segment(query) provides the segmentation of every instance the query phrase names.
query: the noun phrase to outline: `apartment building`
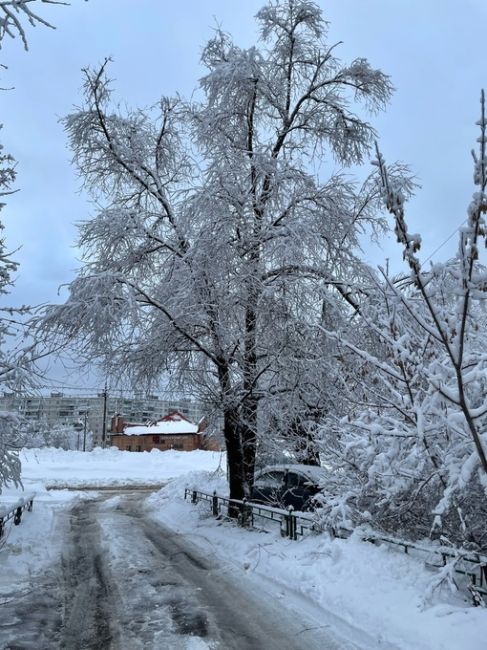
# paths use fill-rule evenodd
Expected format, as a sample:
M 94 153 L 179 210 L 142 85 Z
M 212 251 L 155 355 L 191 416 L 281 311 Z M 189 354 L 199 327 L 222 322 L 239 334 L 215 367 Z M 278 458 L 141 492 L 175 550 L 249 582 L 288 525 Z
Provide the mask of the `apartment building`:
M 0 398 L 0 410 L 15 412 L 30 422 L 43 422 L 49 426 L 58 425 L 84 426 L 85 417 L 88 430 L 93 431 L 94 445 L 101 445 L 104 437 L 103 430 L 105 424 L 105 435 L 109 429 L 112 416 L 121 415 L 125 420 L 142 424 L 155 420 L 170 411 L 177 411 L 192 421 L 198 422 L 206 414 L 204 405 L 190 399 L 169 399 L 163 395 L 135 393 L 129 394 L 120 392 L 116 393 L 101 391 L 95 394 L 73 394 L 58 391 L 44 394 L 24 396 L 6 392 Z

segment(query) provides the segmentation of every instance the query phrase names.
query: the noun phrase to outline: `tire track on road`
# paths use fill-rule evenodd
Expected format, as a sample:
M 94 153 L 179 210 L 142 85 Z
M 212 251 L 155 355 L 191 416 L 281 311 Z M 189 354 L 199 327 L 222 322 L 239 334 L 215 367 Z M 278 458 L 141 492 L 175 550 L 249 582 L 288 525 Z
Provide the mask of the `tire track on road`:
M 103 562 L 100 552 L 100 527 L 96 519 L 99 502 L 90 500 L 79 503 L 71 510 L 69 535 L 71 543 L 68 547 L 68 553 L 63 558 L 64 596 L 64 605 L 61 648 L 67 650 L 108 650 L 112 647 L 113 635 L 110 622 L 113 612 L 110 586 L 103 567 Z

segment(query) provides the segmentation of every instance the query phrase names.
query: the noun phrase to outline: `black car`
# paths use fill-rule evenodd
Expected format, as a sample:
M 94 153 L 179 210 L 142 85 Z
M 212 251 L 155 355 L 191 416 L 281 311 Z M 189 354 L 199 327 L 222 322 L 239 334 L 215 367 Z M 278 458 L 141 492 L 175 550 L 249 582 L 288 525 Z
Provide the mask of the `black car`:
M 287 508 L 291 505 L 295 510 L 304 511 L 314 509 L 314 496 L 321 490 L 320 486 L 324 477 L 324 470 L 320 467 L 294 464 L 296 465 L 279 465 L 266 467 L 256 473 L 251 496 L 253 501 L 282 508 Z

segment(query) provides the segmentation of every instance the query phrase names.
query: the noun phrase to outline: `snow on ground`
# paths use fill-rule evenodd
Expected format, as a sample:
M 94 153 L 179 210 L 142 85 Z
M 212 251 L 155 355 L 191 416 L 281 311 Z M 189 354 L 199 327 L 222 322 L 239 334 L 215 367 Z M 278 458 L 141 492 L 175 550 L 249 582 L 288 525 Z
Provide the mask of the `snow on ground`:
M 262 580 L 277 588 L 277 597 L 287 597 L 294 592 L 303 596 L 304 605 L 323 607 L 323 619 L 328 625 L 343 626 L 341 632 L 346 634 L 346 626 L 364 631 L 363 642 L 367 645 L 367 638 L 375 641 L 374 646 L 407 650 L 485 650 L 487 635 L 487 609 L 469 607 L 465 596 L 442 591 L 425 604 L 424 596 L 434 574 L 417 559 L 386 548 L 373 546 L 353 537 L 347 540 L 330 540 L 326 535 L 312 536 L 295 541 L 280 538 L 278 526 L 266 533 L 242 530 L 232 524 L 218 522 L 209 515 L 209 504 L 201 503 L 196 507 L 183 500 L 185 487 L 196 487 L 207 492 L 227 493 L 224 478 L 200 472 L 178 478 L 148 498 L 147 505 L 152 517 L 192 539 L 198 546 L 255 579 L 257 590 Z
M 18 499 L 32 493 L 36 494 L 32 512 L 24 512 L 20 526 L 14 526 L 11 519 L 6 526 L 6 533 L 0 541 L 0 599 L 13 585 L 24 583 L 27 590 L 29 577 L 38 573 L 60 558 L 61 533 L 55 528 L 55 514 L 58 509 L 73 505 L 77 500 L 92 498 L 95 492 L 86 491 L 87 488 L 106 487 L 162 485 L 167 480 L 196 469 L 213 471 L 226 462 L 222 453 L 202 451 L 182 452 L 173 450 L 162 452 L 156 450 L 140 453 L 121 451 L 115 448 L 103 450 L 98 448 L 91 452 L 66 451 L 53 448 L 26 449 L 21 452 L 23 490 L 14 486 L 4 487 L 0 496 L 0 506 L 16 503 Z M 82 488 L 84 491 L 63 488 Z
M 308 537 L 295 542 L 280 537 L 277 525 L 267 533 L 242 530 L 230 524 L 216 521 L 209 514 L 208 504 L 192 505 L 183 499 L 185 486 L 225 494 L 227 485 L 220 469 L 226 465 L 223 454 L 203 451 L 183 452 L 179 451 L 131 453 L 113 449 L 82 452 L 42 449 L 21 452 L 25 493 L 12 488 L 5 489 L 0 496 L 0 505 L 14 502 L 19 496 L 33 491 L 37 492 L 33 512 L 24 512 L 21 526 L 9 526 L 0 546 L 0 601 L 7 597 L 13 585 L 28 590 L 30 578 L 58 562 L 61 555 L 61 534 L 56 528 L 56 510 L 73 504 L 76 500 L 94 497 L 94 492 L 86 491 L 88 487 L 156 485 L 174 479 L 147 499 L 147 508 L 153 518 L 184 534 L 202 550 L 218 558 L 221 566 L 242 574 L 255 582 L 256 589 L 269 591 L 277 599 L 295 598 L 297 616 L 302 608 L 321 612 L 323 624 L 361 641 L 365 647 L 406 650 L 485 650 L 487 634 L 487 609 L 469 607 L 463 595 L 441 592 L 425 605 L 423 598 L 433 574 L 414 558 L 352 538 L 348 540 L 329 540 L 326 535 Z M 69 486 L 81 488 L 85 491 L 58 489 Z
M 126 452 L 113 447 L 108 449 L 96 448 L 91 452 L 67 451 L 53 448 L 33 449 L 26 449 L 21 452 L 22 472 L 22 481 L 26 491 L 48 488 L 60 488 L 66 486 L 84 488 L 89 487 L 131 485 L 159 485 L 168 480 L 197 469 L 212 471 L 225 462 L 222 453 L 199 450 L 191 452 L 185 452 L 170 450 L 161 452 L 155 449 L 150 452 Z

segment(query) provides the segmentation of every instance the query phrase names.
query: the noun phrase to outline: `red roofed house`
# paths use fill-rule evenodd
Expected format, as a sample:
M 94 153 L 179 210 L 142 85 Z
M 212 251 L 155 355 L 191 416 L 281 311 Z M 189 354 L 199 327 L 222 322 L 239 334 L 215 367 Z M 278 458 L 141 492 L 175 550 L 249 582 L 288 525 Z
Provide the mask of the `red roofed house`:
M 219 450 L 219 445 L 215 446 L 215 442 L 211 436 L 206 436 L 205 431 L 207 424 L 203 417 L 197 426 L 177 411 L 172 411 L 159 420 L 145 424 L 139 424 L 125 423 L 123 417 L 117 416 L 112 417 L 111 444 L 121 450 L 132 451 L 149 451 L 153 449 L 166 450 L 173 449 L 177 450 L 190 451 L 198 449 Z

